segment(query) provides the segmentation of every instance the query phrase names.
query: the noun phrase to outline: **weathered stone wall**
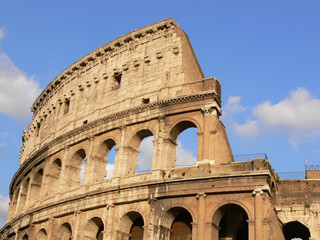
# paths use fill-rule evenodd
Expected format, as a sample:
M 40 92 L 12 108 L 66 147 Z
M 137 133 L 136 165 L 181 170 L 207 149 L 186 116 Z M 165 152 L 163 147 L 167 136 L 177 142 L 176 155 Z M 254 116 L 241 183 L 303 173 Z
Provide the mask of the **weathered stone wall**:
M 284 192 L 277 189 L 276 176 L 267 159 L 256 159 L 245 162 L 234 162 L 232 153 L 224 127 L 220 120 L 221 110 L 221 85 L 217 79 L 204 77 L 187 36 L 174 20 L 170 18 L 127 34 L 99 48 L 70 66 L 52 81 L 32 105 L 33 121 L 23 135 L 23 145 L 20 157 L 20 167 L 13 178 L 10 187 L 10 206 L 7 223 L 0 231 L 0 239 L 67 239 L 148 239 L 174 240 L 181 238 L 174 229 L 184 227 L 186 239 L 257 239 L 284 239 L 282 228 L 285 221 L 280 222 L 277 214 L 282 214 L 278 206 L 288 205 Z M 176 163 L 177 139 L 180 133 L 189 128 L 197 128 L 197 163 L 193 166 L 177 168 Z M 142 140 L 153 135 L 152 165 L 149 172 L 137 174 L 139 148 Z M 117 147 L 112 178 L 106 179 L 108 155 L 113 147 Z M 303 188 L 296 198 L 300 201 L 308 189 Z M 316 197 L 312 200 L 312 209 L 317 206 Z M 315 231 L 306 220 L 300 220 Z
M 284 180 L 278 181 L 278 190 L 275 196 L 274 200 L 274 204 L 278 213 L 279 218 L 284 224 L 290 222 L 297 221 L 303 224 L 310 230 L 311 236 L 311 240 L 319 239 L 320 235 L 320 221 L 319 217 L 320 213 L 320 180 L 302 179 L 300 180 Z
M 21 164 L 35 152 L 51 141 L 71 130 L 98 119 L 117 113 L 121 110 L 128 110 L 149 103 L 155 103 L 163 100 L 201 91 L 214 91 L 217 95 L 221 95 L 219 83 L 215 80 L 201 81 L 204 77 L 187 36 L 173 19 L 168 19 L 125 35 L 99 48 L 70 66 L 48 85 L 32 106 L 33 120 L 28 130 L 24 132 L 24 143 L 20 160 Z

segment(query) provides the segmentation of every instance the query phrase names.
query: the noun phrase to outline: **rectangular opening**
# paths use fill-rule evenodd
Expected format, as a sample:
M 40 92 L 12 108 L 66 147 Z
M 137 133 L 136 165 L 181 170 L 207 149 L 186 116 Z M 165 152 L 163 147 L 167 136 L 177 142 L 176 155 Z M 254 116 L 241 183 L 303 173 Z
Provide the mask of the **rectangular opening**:
M 117 89 L 121 87 L 121 83 L 122 75 L 121 73 L 116 72 L 113 77 L 115 85 L 114 84 L 114 89 Z
M 67 114 L 69 112 L 70 104 L 70 99 L 68 98 L 66 98 L 64 104 L 64 114 Z
M 150 98 L 143 98 L 142 101 L 143 104 L 147 104 L 150 103 Z

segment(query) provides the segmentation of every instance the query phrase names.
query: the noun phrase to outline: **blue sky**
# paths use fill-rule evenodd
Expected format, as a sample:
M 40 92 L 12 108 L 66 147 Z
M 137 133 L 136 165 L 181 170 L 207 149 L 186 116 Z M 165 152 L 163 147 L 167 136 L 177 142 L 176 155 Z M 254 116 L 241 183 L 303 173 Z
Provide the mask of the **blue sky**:
M 32 1 L 12 0 L 0 0 L 0 180 L 0 225 L 4 224 L 5 219 L 9 185 L 13 174 L 18 170 L 22 130 L 26 128 L 31 119 L 30 107 L 39 92 L 63 70 L 77 60 L 102 45 L 126 33 L 172 16 L 188 34 L 201 66 L 206 77 L 217 77 L 222 85 L 223 116 L 233 153 L 238 154 L 266 152 L 275 171 L 280 172 L 296 172 L 304 170 L 303 164 L 307 159 L 309 164 L 320 164 L 320 27 L 320 0 L 271 0 L 267 1 L 251 0 L 232 0 L 218 1 L 214 0 L 182 1 L 84 1 L 80 0 L 56 1 L 36 0 Z

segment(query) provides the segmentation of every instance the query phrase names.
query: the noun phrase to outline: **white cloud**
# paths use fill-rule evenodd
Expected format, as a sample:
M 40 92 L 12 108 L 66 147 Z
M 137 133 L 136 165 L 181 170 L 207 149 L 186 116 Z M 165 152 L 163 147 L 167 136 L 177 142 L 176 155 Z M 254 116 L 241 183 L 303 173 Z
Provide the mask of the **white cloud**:
M 241 100 L 241 96 L 230 96 L 227 103 L 223 108 L 223 118 L 231 117 L 232 114 L 234 114 L 245 111 L 247 109 L 239 104 Z
M 7 197 L 5 197 L 0 194 L 0 218 L 1 218 L 5 220 L 7 216 L 9 207 L 9 199 L 8 195 Z
M 81 168 L 79 176 L 80 180 L 79 185 L 78 183 L 79 187 L 83 182 L 84 178 L 85 164 L 86 163 L 85 160 L 84 160 L 81 165 Z
M 137 171 L 139 172 L 143 172 L 150 171 L 152 165 L 153 143 L 153 137 L 148 137 L 150 138 L 145 138 L 141 143 L 140 149 L 140 153 L 138 157 L 138 162 Z M 176 167 L 187 166 L 191 166 L 196 164 L 197 163 L 197 159 L 192 152 L 187 150 L 183 148 L 182 142 L 178 142 L 178 146 L 176 152 L 177 160 L 175 164 Z
M 273 105 L 268 101 L 261 104 L 255 107 L 253 113 L 259 120 L 263 124 L 270 127 L 279 127 L 286 131 L 290 134 L 302 134 L 300 135 L 319 134 L 320 132 L 320 99 L 313 98 L 308 90 L 304 88 L 299 88 L 289 93 L 288 97 L 278 103 Z
M 287 135 L 290 143 L 295 146 L 299 145 L 301 142 L 307 138 L 320 136 L 320 99 L 314 98 L 306 88 L 297 88 L 289 93 L 287 97 L 277 103 L 273 104 L 269 101 L 259 104 L 253 108 L 253 112 L 248 119 L 255 119 L 253 120 L 249 120 L 244 124 L 238 124 L 235 120 L 235 114 L 245 110 L 240 104 L 241 97 L 230 97 L 226 107 L 233 115 L 229 115 L 227 119 L 230 124 L 233 131 L 239 136 L 253 138 L 263 132 L 260 130 L 275 130 L 280 133 Z
M 149 137 L 142 140 L 140 148 L 140 153 L 138 157 L 138 162 L 137 171 L 139 172 L 143 172 L 150 171 L 152 164 L 153 146 L 153 137 Z
M 193 154 L 193 153 L 183 148 L 183 146 L 181 142 L 178 142 L 179 146 L 178 144 L 176 155 L 177 155 L 177 160 L 175 164 L 176 167 L 189 166 L 195 165 L 197 163 L 197 159 Z
M 111 179 L 113 175 L 114 168 L 114 164 L 108 164 L 110 163 L 106 164 L 106 166 L 107 176 L 103 179 Z
M 32 104 L 41 91 L 38 82 L 32 77 L 27 76 L 24 72 L 17 68 L 8 55 L 1 51 L 0 47 L 0 113 L 3 113 L 19 119 L 24 119 L 31 116 L 30 108 Z M 5 35 L 3 28 L 0 28 L 0 41 Z
M 245 137 L 249 138 L 253 138 L 257 136 L 259 132 L 258 123 L 257 121 L 248 121 L 247 123 L 240 125 L 235 123 L 233 124 L 233 128 L 236 134 L 236 135 Z

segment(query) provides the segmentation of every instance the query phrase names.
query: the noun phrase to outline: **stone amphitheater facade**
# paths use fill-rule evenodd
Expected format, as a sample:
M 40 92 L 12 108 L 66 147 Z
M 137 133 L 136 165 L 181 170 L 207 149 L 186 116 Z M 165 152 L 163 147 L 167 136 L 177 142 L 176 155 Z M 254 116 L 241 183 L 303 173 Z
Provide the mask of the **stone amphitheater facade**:
M 285 195 L 277 194 L 281 188 L 267 158 L 263 157 L 243 162 L 234 161 L 224 126 L 219 119 L 221 114 L 221 84 L 216 78 L 205 78 L 187 36 L 173 19 L 169 18 L 127 34 L 100 47 L 67 68 L 47 86 L 32 106 L 33 118 L 28 129 L 23 132 L 23 144 L 20 156 L 20 167 L 13 178 L 10 187 L 10 207 L 6 225 L 0 231 L 0 239 L 39 239 L 59 239 L 66 240 L 75 239 L 134 240 L 151 239 L 171 240 L 242 239 L 285 239 L 282 229 L 285 222 L 296 222 L 294 215 L 300 216 L 299 221 L 312 230 L 312 237 L 317 240 L 318 230 L 316 208 L 312 207 L 313 213 L 303 208 L 293 213 L 284 207 L 292 204 Z M 197 162 L 194 166 L 175 167 L 178 134 L 189 128 L 197 128 Z M 151 171 L 137 174 L 139 148 L 142 140 L 153 135 L 153 150 Z M 109 151 L 116 146 L 116 153 L 112 178 L 106 179 Z M 302 216 L 311 216 L 315 225 L 305 220 Z M 82 181 L 80 175 L 82 164 L 85 164 Z M 315 181 L 317 190 L 320 185 Z

